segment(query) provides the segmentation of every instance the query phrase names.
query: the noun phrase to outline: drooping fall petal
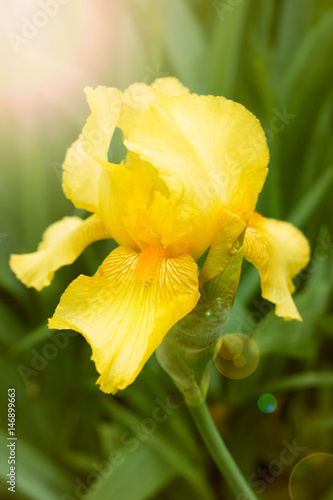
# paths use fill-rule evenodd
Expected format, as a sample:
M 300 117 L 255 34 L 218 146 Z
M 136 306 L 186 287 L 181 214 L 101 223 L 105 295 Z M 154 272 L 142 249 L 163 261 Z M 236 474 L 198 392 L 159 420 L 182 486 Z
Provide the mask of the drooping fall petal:
M 17 255 L 11 255 L 10 262 L 10 266 L 18 278 L 28 287 L 33 287 L 40 290 L 51 283 L 55 271 L 61 267 L 72 263 L 91 242 L 106 238 L 111 238 L 111 236 L 98 216 L 93 215 L 84 221 L 78 217 L 66 217 L 50 226 L 45 232 L 36 252 L 27 254 Z
M 289 223 L 263 217 L 255 212 L 250 219 L 244 240 L 244 256 L 257 267 L 261 278 L 262 296 L 276 305 L 275 313 L 283 318 L 302 320 L 291 296 L 294 289 L 292 279 L 309 263 L 310 251 L 309 243 L 302 232 Z
M 62 297 L 53 317 L 49 322 L 49 327 L 58 329 L 71 328 L 82 333 L 91 345 L 93 353 L 92 358 L 100 375 L 98 381 L 103 391 L 113 393 L 128 386 L 136 377 L 149 357 L 162 341 L 164 336 L 172 326 L 194 308 L 199 298 L 197 271 L 197 266 L 190 256 L 184 255 L 177 258 L 169 258 L 167 252 L 161 247 L 149 247 L 140 254 L 129 248 L 117 247 L 105 260 L 94 277 L 80 276 L 70 284 Z

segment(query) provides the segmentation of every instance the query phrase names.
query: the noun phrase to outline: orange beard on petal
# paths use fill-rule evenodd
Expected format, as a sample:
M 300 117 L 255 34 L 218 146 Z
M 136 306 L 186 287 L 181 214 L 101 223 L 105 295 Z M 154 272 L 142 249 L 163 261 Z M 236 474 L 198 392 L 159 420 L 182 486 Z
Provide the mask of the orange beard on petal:
M 170 253 L 165 249 L 161 246 L 149 246 L 142 251 L 139 255 L 137 263 L 135 269 L 135 276 L 138 282 L 146 283 L 150 283 L 157 279 L 159 271 L 161 261 L 169 257 L 170 257 Z

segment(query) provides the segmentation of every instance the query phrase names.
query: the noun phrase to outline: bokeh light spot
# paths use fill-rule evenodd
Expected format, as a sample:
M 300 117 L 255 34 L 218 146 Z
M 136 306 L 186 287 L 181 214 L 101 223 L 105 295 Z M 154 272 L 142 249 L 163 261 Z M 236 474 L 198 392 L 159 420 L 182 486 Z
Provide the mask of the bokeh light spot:
M 245 366 L 246 364 L 246 359 L 244 355 L 240 354 L 237 354 L 233 359 L 233 363 L 235 367 L 241 368 Z
M 264 413 L 268 413 L 266 414 L 272 413 L 276 410 L 277 406 L 277 400 L 275 396 L 269 393 L 268 393 L 261 395 L 258 399 L 258 408 Z
M 302 459 L 294 468 L 291 474 L 289 482 L 289 492 L 292 500 L 327 500 L 333 498 L 333 455 L 328 453 L 314 453 Z
M 246 378 L 254 372 L 258 365 L 260 356 L 258 347 L 253 339 L 246 335 L 241 333 L 234 333 L 223 336 L 216 348 L 214 359 L 215 365 L 222 375 L 235 380 Z

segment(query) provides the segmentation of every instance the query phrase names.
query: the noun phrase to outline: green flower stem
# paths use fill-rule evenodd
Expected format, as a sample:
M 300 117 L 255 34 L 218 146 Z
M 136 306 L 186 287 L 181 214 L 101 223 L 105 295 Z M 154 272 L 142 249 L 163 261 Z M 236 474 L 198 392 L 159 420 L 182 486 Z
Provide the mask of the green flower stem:
M 216 428 L 205 401 L 197 406 L 193 406 L 187 405 L 200 434 L 206 446 L 212 457 L 235 496 L 236 500 L 258 500 L 256 496 L 250 488 L 248 483 L 242 474 Z

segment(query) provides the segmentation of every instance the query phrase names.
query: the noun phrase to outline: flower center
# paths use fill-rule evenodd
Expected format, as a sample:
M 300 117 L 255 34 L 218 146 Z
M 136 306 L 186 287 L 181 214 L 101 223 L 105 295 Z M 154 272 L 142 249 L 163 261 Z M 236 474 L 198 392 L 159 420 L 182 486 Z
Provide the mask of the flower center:
M 161 261 L 170 256 L 169 252 L 161 246 L 149 246 L 142 251 L 139 255 L 135 270 L 135 276 L 139 282 L 148 283 L 153 282 L 158 276 Z

